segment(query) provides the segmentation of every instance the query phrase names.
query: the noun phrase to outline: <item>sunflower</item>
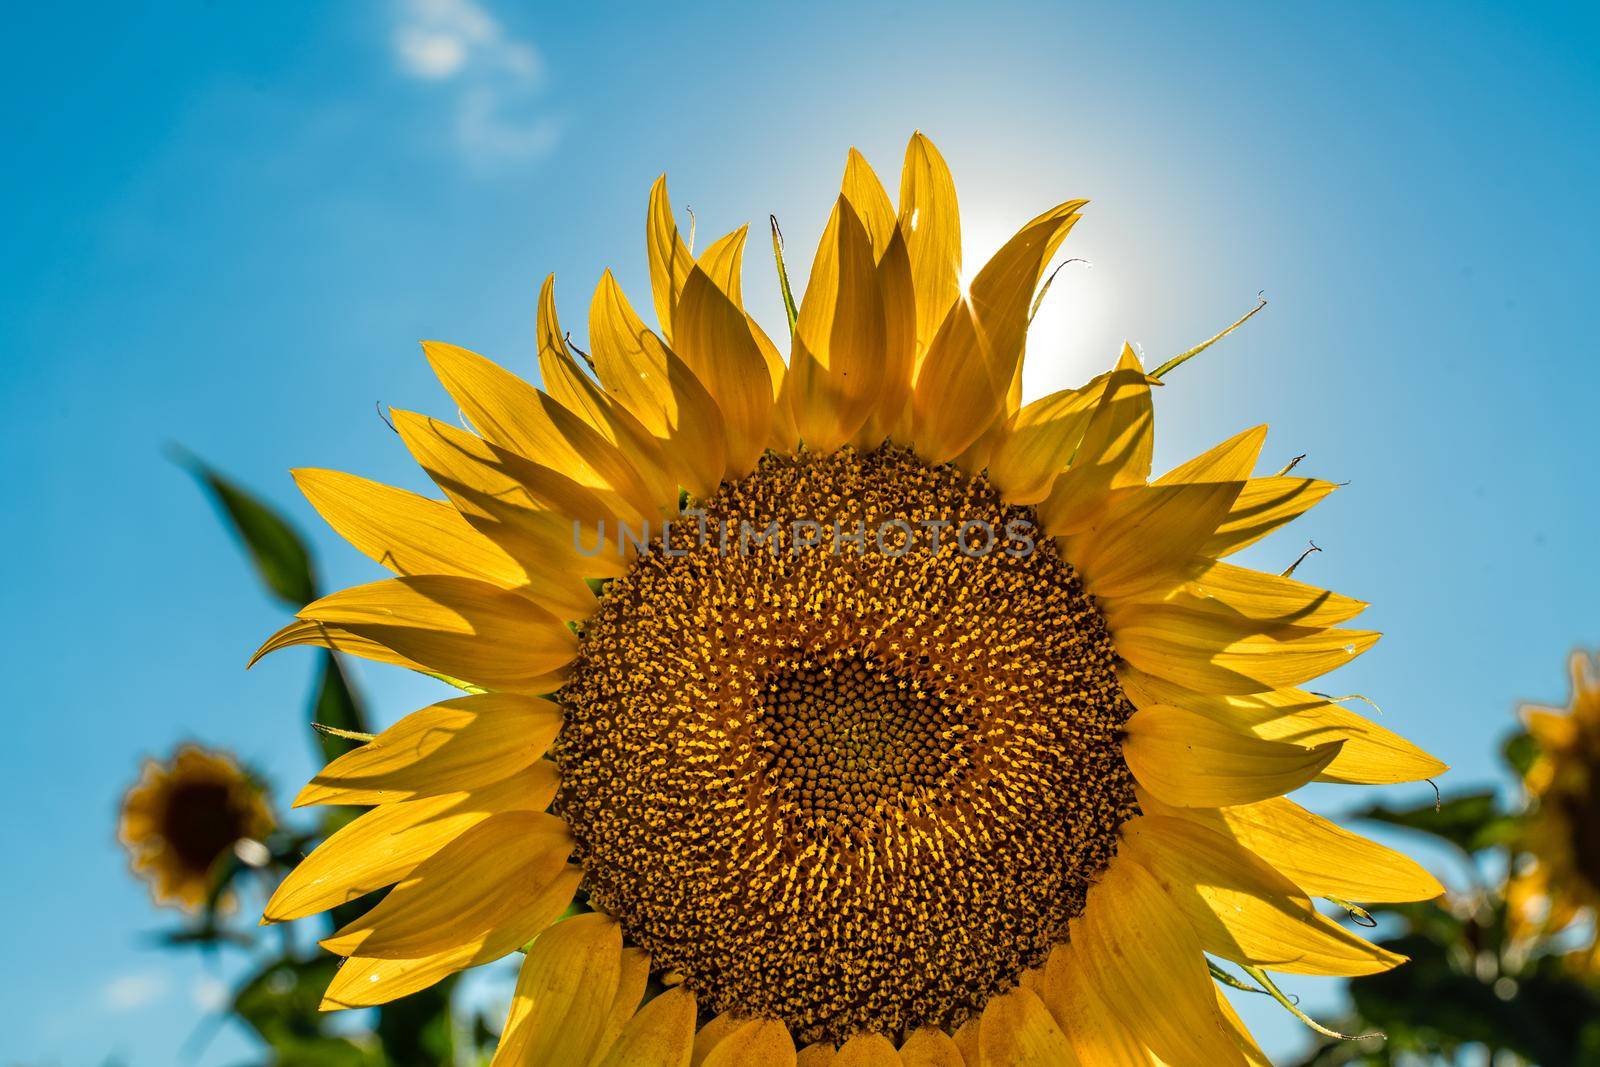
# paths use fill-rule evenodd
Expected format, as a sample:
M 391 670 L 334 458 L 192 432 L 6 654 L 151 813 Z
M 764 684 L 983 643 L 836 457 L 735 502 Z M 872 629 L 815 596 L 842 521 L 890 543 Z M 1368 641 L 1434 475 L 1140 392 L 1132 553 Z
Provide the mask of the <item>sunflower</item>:
M 1508 888 L 1508 901 L 1514 925 L 1523 936 L 1541 937 L 1560 933 L 1586 917 L 1592 925 L 1600 908 L 1600 662 L 1581 651 L 1571 657 L 1571 700 L 1567 710 L 1530 706 L 1522 708 L 1522 720 L 1539 748 L 1523 780 L 1532 805 L 1520 845 L 1529 864 L 1512 876 Z M 1600 975 L 1600 946 L 1591 929 L 1587 946 L 1568 958 L 1582 970 Z
M 258 840 L 272 831 L 274 822 L 264 791 L 227 753 L 188 744 L 179 747 L 166 763 L 147 759 L 139 779 L 127 791 L 121 804 L 118 834 L 136 874 L 149 883 L 154 902 L 193 911 L 204 904 L 212 890 L 217 861 L 243 840 Z
M 1300 686 L 1369 648 L 1377 634 L 1343 627 L 1363 602 L 1222 561 L 1310 508 L 1334 487 L 1311 477 L 1252 475 L 1265 430 L 1250 429 L 1152 481 L 1152 385 L 1133 348 L 1087 385 L 1020 405 L 1021 360 L 1037 287 L 1085 202 L 1070 200 L 1032 219 L 964 286 L 954 183 L 935 147 L 920 134 L 909 142 L 897 206 L 854 150 L 797 308 L 791 298 L 789 359 L 742 306 L 743 229 L 692 252 L 658 180 L 648 200 L 647 245 L 657 329 L 648 327 L 608 272 L 592 297 L 586 352 L 568 339 L 546 281 L 537 314 L 541 389 L 461 347 L 427 342 L 425 354 L 472 430 L 402 411 L 393 423 L 444 501 L 325 470 L 296 472 L 309 500 L 343 537 L 398 576 L 317 599 L 261 648 L 318 645 L 452 679 L 469 693 L 420 710 L 318 774 L 296 803 L 372 805 L 283 881 L 264 919 L 287 921 L 393 886 L 380 903 L 322 943 L 347 959 L 325 995 L 330 1009 L 378 1004 L 522 948 L 526 954 L 495 1064 L 1239 1064 L 1263 1059 L 1212 981 L 1206 955 L 1295 974 L 1365 975 L 1401 961 L 1318 913 L 1312 896 L 1385 902 L 1433 897 L 1440 885 L 1412 861 L 1305 811 L 1282 795 L 1310 781 L 1389 783 L 1433 776 L 1442 766 L 1407 742 Z

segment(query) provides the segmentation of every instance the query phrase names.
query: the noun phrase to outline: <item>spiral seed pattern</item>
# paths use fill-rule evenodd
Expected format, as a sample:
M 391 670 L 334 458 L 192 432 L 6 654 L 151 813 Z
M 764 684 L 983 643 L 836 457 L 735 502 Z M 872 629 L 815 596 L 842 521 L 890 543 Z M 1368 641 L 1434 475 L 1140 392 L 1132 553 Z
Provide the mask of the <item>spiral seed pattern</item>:
M 567 721 L 553 751 L 563 773 L 555 808 L 571 825 L 591 902 L 615 916 L 660 972 L 681 975 L 707 1009 L 779 1017 L 802 1042 L 933 1025 L 952 1030 L 1042 959 L 1083 907 L 1086 889 L 1113 856 L 1117 829 L 1134 811 L 1132 780 L 1120 753 L 1119 730 L 1133 710 L 1115 679 L 1116 654 L 1104 623 L 1074 572 L 1047 539 L 1027 551 L 960 552 L 949 533 L 962 521 L 1032 522 L 1031 509 L 1006 506 L 983 477 L 921 463 L 911 452 L 886 446 L 870 453 L 767 455 L 755 472 L 700 503 L 711 528 L 815 520 L 825 528 L 817 546 L 721 550 L 714 534 L 698 545 L 675 528 L 670 556 L 656 546 L 609 586 L 580 634 L 580 656 L 561 694 Z M 911 540 L 880 552 L 870 532 L 898 518 Z M 868 530 L 864 547 L 836 546 L 828 528 L 854 529 Z

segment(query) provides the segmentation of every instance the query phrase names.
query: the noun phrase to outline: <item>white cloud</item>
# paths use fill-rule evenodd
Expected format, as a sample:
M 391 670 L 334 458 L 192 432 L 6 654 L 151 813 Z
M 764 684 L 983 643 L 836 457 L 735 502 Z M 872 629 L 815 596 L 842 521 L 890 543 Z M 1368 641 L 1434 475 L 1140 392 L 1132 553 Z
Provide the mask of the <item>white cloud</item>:
M 447 34 L 430 32 L 414 26 L 402 26 L 397 28 L 394 39 L 395 48 L 403 70 L 412 75 L 426 79 L 439 79 L 451 77 L 466 63 L 467 48 L 460 38 Z
M 102 998 L 107 1008 L 116 1012 L 130 1011 L 146 1006 L 165 995 L 168 985 L 166 977 L 158 972 L 143 972 L 122 975 L 111 980 L 102 990 Z
M 525 159 L 543 155 L 553 148 L 559 136 L 560 124 L 543 110 L 538 99 L 545 67 L 536 47 L 511 35 L 489 11 L 473 0 L 396 0 L 391 44 L 399 71 L 412 78 L 438 85 L 449 97 L 454 133 L 460 147 L 476 158 Z

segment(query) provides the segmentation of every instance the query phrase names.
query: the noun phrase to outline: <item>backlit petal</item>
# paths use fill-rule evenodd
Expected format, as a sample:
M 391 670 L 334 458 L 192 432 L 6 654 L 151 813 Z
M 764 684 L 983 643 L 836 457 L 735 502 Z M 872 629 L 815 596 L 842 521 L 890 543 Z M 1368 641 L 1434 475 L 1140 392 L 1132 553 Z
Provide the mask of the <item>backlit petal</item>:
M 1141 816 L 1124 825 L 1122 848 L 1148 870 L 1191 924 L 1205 951 L 1234 961 L 1292 973 L 1350 976 L 1374 973 L 1392 968 L 1405 958 L 1363 940 L 1317 912 L 1299 888 L 1272 867 L 1225 836 L 1180 818 Z
M 332 803 L 370 805 L 469 790 L 507 778 L 542 756 L 561 726 L 560 706 L 540 698 L 500 693 L 488 693 L 448 699 L 407 716 L 371 741 L 337 758 L 312 779 L 295 800 L 295 806 Z
M 1071 940 L 1096 992 L 1103 997 L 1112 1015 L 1168 1064 L 1205 1064 L 1214 1067 L 1243 1067 L 1243 1057 L 1229 1036 L 1218 1009 L 1199 941 L 1149 872 L 1119 853 L 1099 882 L 1091 888 L 1084 912 L 1073 922 Z
M 1339 741 L 1310 748 L 1263 740 L 1241 727 L 1231 727 L 1178 707 L 1157 705 L 1140 709 L 1127 721 L 1123 755 L 1138 781 L 1159 799 L 1181 807 L 1210 807 L 1250 803 L 1291 792 L 1311 780 L 1337 756 Z

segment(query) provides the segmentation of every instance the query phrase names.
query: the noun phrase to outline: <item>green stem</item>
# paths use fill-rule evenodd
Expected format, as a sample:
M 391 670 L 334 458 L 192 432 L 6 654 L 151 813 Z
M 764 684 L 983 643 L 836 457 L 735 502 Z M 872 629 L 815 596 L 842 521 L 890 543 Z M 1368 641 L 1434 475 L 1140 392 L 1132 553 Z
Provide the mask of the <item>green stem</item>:
M 1258 967 L 1241 965 L 1243 970 L 1261 986 L 1263 990 L 1305 1025 L 1322 1035 L 1339 1040 L 1354 1041 L 1385 1037 L 1381 1032 L 1376 1032 L 1359 1035 L 1347 1035 L 1331 1029 L 1314 1020 L 1302 1010 L 1281 990 L 1265 971 Z
M 313 721 L 311 725 L 314 730 L 322 734 L 363 743 L 370 742 L 376 738 L 375 734 L 344 729 Z
M 790 331 L 792 337 L 797 323 L 798 313 L 786 267 L 784 256 L 784 244 L 781 230 L 775 215 L 769 215 L 774 257 Z
M 1215 962 L 1207 959 L 1207 965 L 1212 977 L 1223 984 L 1240 991 L 1257 994 L 1266 994 L 1265 990 L 1245 982 L 1219 966 Z

